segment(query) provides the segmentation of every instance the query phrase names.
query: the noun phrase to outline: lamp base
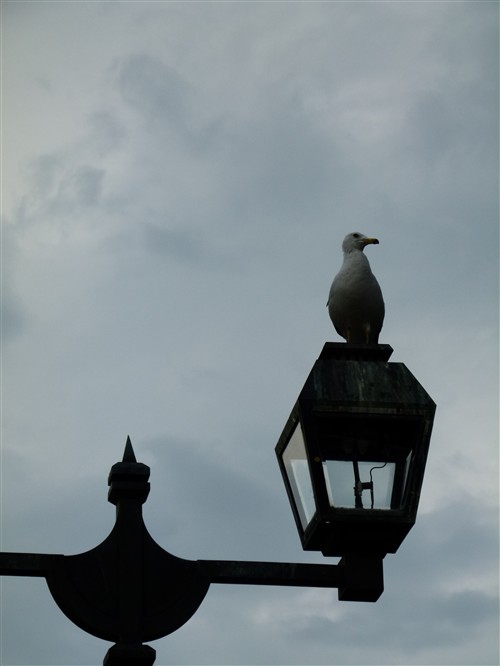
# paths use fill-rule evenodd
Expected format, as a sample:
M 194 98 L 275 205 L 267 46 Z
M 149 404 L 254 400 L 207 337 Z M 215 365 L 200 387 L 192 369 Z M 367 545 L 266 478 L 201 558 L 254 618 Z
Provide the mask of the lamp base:
M 358 601 L 373 602 L 377 601 L 383 592 L 384 588 L 383 573 L 383 556 L 371 555 L 364 555 L 357 553 L 352 553 L 344 556 L 339 563 L 339 567 L 342 567 L 344 575 L 344 584 L 338 588 L 338 597 L 340 601 Z

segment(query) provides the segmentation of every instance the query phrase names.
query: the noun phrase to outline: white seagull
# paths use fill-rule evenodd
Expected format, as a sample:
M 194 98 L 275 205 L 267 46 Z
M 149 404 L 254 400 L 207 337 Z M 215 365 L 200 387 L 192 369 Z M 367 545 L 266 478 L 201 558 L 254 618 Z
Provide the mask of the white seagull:
M 385 308 L 381 289 L 377 280 L 373 274 L 368 260 L 363 251 L 366 245 L 379 243 L 378 239 L 368 237 L 358 232 L 353 232 L 346 236 L 342 245 L 344 256 L 342 267 L 335 277 L 331 286 L 327 305 L 332 322 L 338 334 L 344 338 L 348 343 L 359 344 L 378 344 L 379 334 L 382 328 L 385 312 Z

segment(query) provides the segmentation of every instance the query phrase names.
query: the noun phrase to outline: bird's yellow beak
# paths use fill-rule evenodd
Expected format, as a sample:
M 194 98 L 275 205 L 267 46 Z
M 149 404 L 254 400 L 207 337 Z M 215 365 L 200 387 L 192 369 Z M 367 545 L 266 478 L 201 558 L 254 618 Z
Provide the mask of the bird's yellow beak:
M 373 244 L 379 244 L 379 240 L 376 238 L 364 238 L 363 241 L 364 245 Z

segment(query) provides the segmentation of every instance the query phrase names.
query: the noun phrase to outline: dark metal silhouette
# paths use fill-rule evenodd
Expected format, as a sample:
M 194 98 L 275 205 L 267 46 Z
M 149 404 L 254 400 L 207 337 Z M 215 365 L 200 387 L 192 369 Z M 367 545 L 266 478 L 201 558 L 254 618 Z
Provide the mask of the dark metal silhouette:
M 181 559 L 167 552 L 154 541 L 143 522 L 142 507 L 150 492 L 150 467 L 137 461 L 128 437 L 122 461 L 112 465 L 108 480 L 108 500 L 116 506 L 116 522 L 109 536 L 95 548 L 79 555 L 0 553 L 0 575 L 44 576 L 54 600 L 71 621 L 88 633 L 114 643 L 104 658 L 104 666 L 153 666 L 156 650 L 145 644 L 176 631 L 194 615 L 212 584 L 276 585 L 336 588 L 341 601 L 376 601 L 383 592 L 383 558 L 387 552 L 395 552 L 415 521 L 435 407 L 434 403 L 403 364 L 386 363 L 393 350 L 387 345 L 356 345 L 327 343 L 309 376 L 275 449 L 304 549 L 322 551 L 324 555 L 343 556 L 337 565 Z M 300 463 L 307 463 L 308 480 L 316 511 L 304 524 L 292 474 L 284 459 L 294 435 L 300 436 Z M 353 464 L 354 506 L 349 508 L 336 507 L 328 496 L 326 478 L 328 462 Z M 393 464 L 392 499 L 387 510 L 374 507 L 373 470 L 381 470 L 388 464 Z M 359 466 L 370 461 L 369 480 L 362 481 Z M 363 508 L 362 491 L 371 490 L 371 508 Z
M 173 556 L 158 545 L 149 534 L 142 517 L 142 506 L 150 492 L 149 467 L 136 461 L 131 442 L 128 437 L 122 461 L 113 465 L 110 472 L 108 500 L 116 506 L 116 522 L 109 536 L 96 548 L 78 555 L 67 556 L 56 554 L 0 553 L 0 575 L 44 576 L 54 600 L 69 619 L 83 630 L 99 638 L 116 643 L 108 651 L 104 659 L 104 666 L 153 666 L 156 650 L 143 643 L 161 638 L 177 630 L 194 615 L 212 583 L 226 584 L 273 585 L 339 588 L 339 599 L 375 601 L 383 591 L 382 557 L 345 556 L 337 565 L 205 560 L 191 561 Z

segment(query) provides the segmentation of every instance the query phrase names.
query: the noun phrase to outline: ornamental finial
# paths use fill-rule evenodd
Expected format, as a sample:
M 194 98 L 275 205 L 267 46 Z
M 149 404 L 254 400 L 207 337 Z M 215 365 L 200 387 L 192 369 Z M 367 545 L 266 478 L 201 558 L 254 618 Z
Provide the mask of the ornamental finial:
M 129 436 L 127 436 L 127 440 L 126 443 L 122 462 L 131 463 L 135 463 L 137 462 L 133 449 L 131 441 Z

